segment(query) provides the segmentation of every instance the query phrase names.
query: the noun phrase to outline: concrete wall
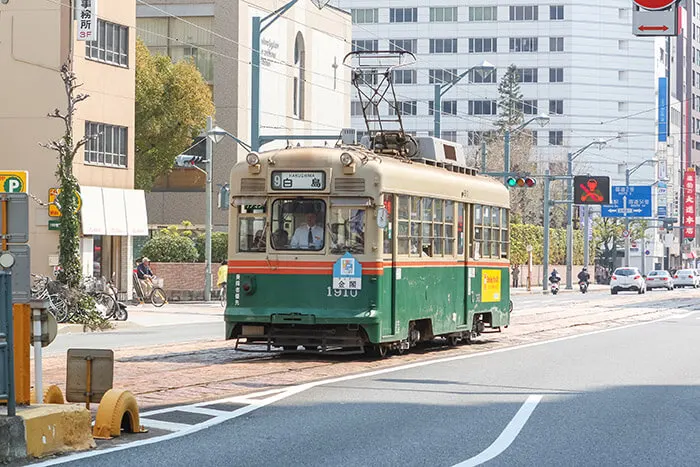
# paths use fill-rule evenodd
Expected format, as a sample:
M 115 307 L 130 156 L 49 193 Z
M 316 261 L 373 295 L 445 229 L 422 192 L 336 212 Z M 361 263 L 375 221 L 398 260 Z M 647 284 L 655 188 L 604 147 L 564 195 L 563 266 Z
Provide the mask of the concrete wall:
M 205 263 L 161 263 L 151 262 L 151 268 L 155 275 L 163 280 L 163 288 L 169 301 L 180 301 L 203 300 L 204 296 L 205 280 Z M 212 266 L 212 288 L 216 290 L 218 263 Z

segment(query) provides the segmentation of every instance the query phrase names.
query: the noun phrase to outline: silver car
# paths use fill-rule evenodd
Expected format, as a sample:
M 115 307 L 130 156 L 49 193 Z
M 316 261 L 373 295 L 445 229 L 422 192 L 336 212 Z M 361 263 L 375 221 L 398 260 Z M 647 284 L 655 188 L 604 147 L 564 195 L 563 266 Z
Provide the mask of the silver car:
M 674 280 L 671 276 L 669 272 L 664 270 L 654 270 L 649 272 L 645 279 L 646 285 L 647 290 L 651 290 L 655 288 L 665 288 L 668 290 L 672 290 L 674 287 Z
M 681 269 L 676 272 L 674 276 L 674 284 L 676 288 L 681 287 L 691 287 L 696 288 L 700 287 L 700 275 L 697 270 L 693 269 Z

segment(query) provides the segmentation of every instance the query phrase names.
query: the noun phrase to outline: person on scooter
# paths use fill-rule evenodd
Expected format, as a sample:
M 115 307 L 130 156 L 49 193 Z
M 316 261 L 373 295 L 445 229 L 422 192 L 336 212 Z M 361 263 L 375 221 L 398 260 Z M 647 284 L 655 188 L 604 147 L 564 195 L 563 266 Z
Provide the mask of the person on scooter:
M 590 281 L 590 275 L 588 272 L 586 267 L 584 267 L 579 273 L 577 277 L 578 277 L 579 283 L 584 282 L 585 282 L 587 286 L 589 285 Z
M 549 277 L 548 281 L 549 279 L 550 284 L 557 283 L 561 282 L 561 278 L 558 273 L 556 269 L 553 269 L 550 276 Z

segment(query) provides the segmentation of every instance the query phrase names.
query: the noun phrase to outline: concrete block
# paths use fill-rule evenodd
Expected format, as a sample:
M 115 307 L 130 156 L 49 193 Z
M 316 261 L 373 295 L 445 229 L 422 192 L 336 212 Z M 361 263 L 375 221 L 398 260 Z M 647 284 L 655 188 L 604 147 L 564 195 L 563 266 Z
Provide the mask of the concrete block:
M 92 436 L 91 415 L 87 409 L 81 406 L 73 405 L 36 405 L 18 413 L 24 420 L 26 435 L 26 454 L 35 457 L 42 457 L 53 454 L 74 451 L 79 451 L 94 448 L 96 444 Z
M 0 464 L 8 463 L 12 461 L 25 458 L 27 455 L 24 422 L 22 418 L 18 416 L 10 417 L 0 413 Z

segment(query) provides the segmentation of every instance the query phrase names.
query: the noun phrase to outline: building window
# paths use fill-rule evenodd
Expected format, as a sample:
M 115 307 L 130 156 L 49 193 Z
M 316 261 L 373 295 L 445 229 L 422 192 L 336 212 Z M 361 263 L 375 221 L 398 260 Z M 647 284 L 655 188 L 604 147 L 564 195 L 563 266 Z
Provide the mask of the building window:
M 378 49 L 378 40 L 352 40 L 352 51 L 372 51 Z
M 510 6 L 510 21 L 529 21 L 538 20 L 538 6 L 532 5 L 528 5 L 524 6 Z
M 522 38 L 510 38 L 510 52 L 537 52 L 538 48 L 538 37 L 524 37 Z
M 396 105 L 401 115 L 417 115 L 417 101 L 397 101 Z M 389 115 L 396 115 L 396 109 L 393 105 L 389 105 Z
M 457 7 L 430 7 L 430 22 L 457 22 Z
M 456 38 L 452 39 L 430 39 L 429 46 L 429 52 L 437 54 L 446 53 L 457 53 L 457 39 Z
M 516 77 L 518 82 L 523 83 L 534 83 L 538 81 L 538 68 L 516 68 Z
M 101 165 L 115 167 L 126 168 L 128 159 L 128 149 L 127 128 L 113 125 L 86 121 L 85 126 L 85 135 L 91 138 L 86 144 L 84 151 L 84 160 L 86 164 Z
M 550 37 L 550 52 L 563 52 L 564 50 L 564 38 L 562 37 Z
M 536 115 L 538 112 L 538 107 L 537 100 L 523 100 L 521 103 L 520 107 L 523 113 L 529 115 Z
M 496 134 L 492 131 L 468 131 L 467 136 L 467 144 L 471 146 L 475 146 L 479 145 L 483 142 L 487 142 Z
M 451 82 L 455 80 L 457 76 L 457 69 L 429 69 L 428 73 L 429 77 L 429 84 L 439 84 Z
M 549 131 L 549 144 L 555 146 L 562 146 L 563 144 L 563 131 Z
M 359 101 L 351 101 L 351 116 L 363 116 L 363 103 Z M 377 106 L 369 103 L 365 111 L 367 115 L 374 116 L 378 115 L 378 110 Z M 359 141 L 359 135 L 358 138 Z
M 98 20 L 97 37 L 96 41 L 90 41 L 86 42 L 86 58 L 124 67 L 128 67 L 129 33 L 128 27 L 116 24 Z
M 563 82 L 563 78 L 564 70 L 563 68 L 550 68 L 549 71 L 549 82 Z
M 416 84 L 416 70 L 405 69 L 393 70 L 393 80 L 395 84 Z
M 441 102 L 441 115 L 457 115 L 457 100 L 446 100 Z M 428 111 L 429 115 L 434 115 L 434 101 L 430 100 L 428 104 Z
M 628 77 L 627 71 L 623 70 L 619 70 L 621 71 L 618 71 L 618 80 L 621 81 L 627 81 Z
M 531 131 L 532 139 L 532 144 L 533 146 L 537 146 L 538 144 L 538 132 L 536 131 Z
M 417 39 L 397 39 L 389 41 L 389 47 L 391 51 L 403 51 L 412 53 L 416 53 L 417 49 Z
M 378 23 L 378 8 L 369 8 L 367 9 L 351 9 L 352 19 L 352 23 L 357 24 L 361 24 Z
M 469 21 L 497 21 L 497 6 L 479 6 L 477 7 L 469 7 Z
M 191 17 L 160 17 L 136 18 L 138 35 L 153 54 L 168 55 L 174 63 L 190 57 L 203 77 L 212 85 L 214 78 L 214 64 L 213 57 L 215 29 L 213 16 Z
M 564 6 L 562 5 L 553 5 L 551 6 L 550 7 L 550 20 L 563 20 L 564 18 Z
M 469 38 L 469 53 L 482 53 L 497 52 L 497 38 Z
M 496 83 L 496 70 L 492 68 L 474 68 L 469 74 L 469 82 L 476 83 Z
M 563 100 L 549 100 L 549 112 L 550 114 L 561 115 L 564 113 L 563 110 Z
M 301 32 L 298 32 L 296 38 L 294 48 L 294 59 L 295 75 L 293 81 L 293 108 L 294 116 L 300 119 L 303 119 L 305 115 L 304 109 L 305 91 L 305 71 L 306 67 L 305 60 L 305 48 L 303 36 Z
M 390 8 L 390 23 L 396 23 L 417 22 L 417 8 Z
M 468 113 L 471 115 L 497 115 L 497 105 L 495 100 L 468 100 Z
M 452 130 L 449 130 L 445 131 L 441 131 L 441 136 L 440 134 L 441 139 L 448 140 L 448 141 L 457 142 L 457 131 Z

